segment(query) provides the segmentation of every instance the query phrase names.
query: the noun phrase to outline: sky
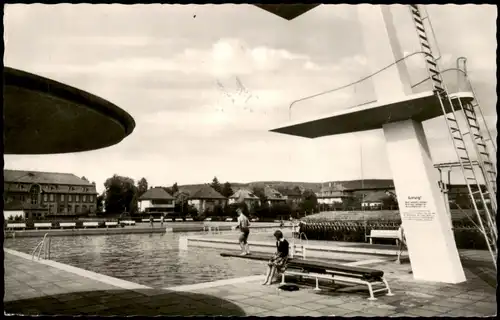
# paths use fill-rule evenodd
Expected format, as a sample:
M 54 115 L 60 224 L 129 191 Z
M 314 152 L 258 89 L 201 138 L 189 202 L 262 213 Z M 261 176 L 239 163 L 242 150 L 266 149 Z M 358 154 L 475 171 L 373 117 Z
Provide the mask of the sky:
M 112 102 L 132 115 L 136 123 L 134 132 L 117 145 L 95 151 L 53 155 L 4 155 L 6 169 L 70 172 L 96 182 L 99 193 L 103 188 L 104 181 L 115 173 L 137 180 L 144 176 L 151 186 L 169 186 L 173 184 L 209 183 L 215 175 L 221 181 L 244 182 L 271 180 L 315 182 L 369 178 L 392 178 L 382 130 L 310 139 L 268 132 L 289 120 L 289 105 L 295 100 L 350 83 L 370 73 L 369 58 L 365 53 L 355 5 L 321 5 L 290 22 L 251 5 L 173 5 L 7 4 L 4 15 L 5 65 L 41 75 L 82 89 Z M 468 70 L 489 127 L 496 130 L 496 5 L 442 5 L 427 7 L 442 54 L 442 67 L 454 67 L 457 56 L 467 56 Z M 292 119 L 316 112 L 325 102 L 334 111 L 370 100 L 370 81 L 361 85 L 296 104 L 292 110 Z M 434 163 L 457 161 L 441 117 L 424 122 Z M 391 9 L 404 53 L 419 51 L 417 39 L 407 8 L 395 4 Z M 420 80 L 416 71 L 412 76 L 413 84 Z

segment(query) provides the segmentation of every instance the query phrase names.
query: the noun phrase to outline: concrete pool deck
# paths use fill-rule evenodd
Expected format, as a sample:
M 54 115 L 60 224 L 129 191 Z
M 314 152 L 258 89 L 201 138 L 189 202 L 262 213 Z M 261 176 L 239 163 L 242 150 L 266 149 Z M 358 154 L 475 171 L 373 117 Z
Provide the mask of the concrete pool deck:
M 5 288 L 4 305 L 6 314 L 43 315 L 185 315 L 262 316 L 431 316 L 494 316 L 497 312 L 496 289 L 466 267 L 467 283 L 451 285 L 413 280 L 408 272 L 411 267 L 407 264 L 398 265 L 392 262 L 367 262 L 364 266 L 383 270 L 395 296 L 379 296 L 377 301 L 367 301 L 367 291 L 359 288 L 322 287 L 322 291 L 314 291 L 311 286 L 300 285 L 300 291 L 286 292 L 277 290 L 276 286 L 261 286 L 262 276 L 257 276 L 163 289 L 155 289 L 47 260 L 31 260 L 31 256 L 5 248 Z M 470 251 L 465 253 L 472 262 L 484 252 Z

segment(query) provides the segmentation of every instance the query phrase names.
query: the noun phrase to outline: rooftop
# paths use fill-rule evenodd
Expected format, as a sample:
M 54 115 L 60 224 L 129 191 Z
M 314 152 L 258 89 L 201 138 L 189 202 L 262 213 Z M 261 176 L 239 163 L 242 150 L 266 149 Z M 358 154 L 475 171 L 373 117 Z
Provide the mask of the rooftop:
M 16 170 L 4 169 L 4 183 L 35 183 L 44 184 L 65 185 L 69 185 L 88 186 L 93 187 L 93 184 L 80 178 L 74 174 L 70 173 L 46 172 L 36 171 Z
M 202 187 L 197 191 L 190 195 L 190 199 L 218 199 L 222 200 L 227 198 L 215 190 L 210 186 L 206 185 Z
M 147 190 L 144 194 L 139 197 L 139 200 L 173 200 L 176 199 L 162 188 L 160 187 L 155 187 Z
M 242 188 L 238 190 L 235 193 L 229 197 L 232 199 L 253 199 L 258 200 L 259 198 L 251 191 L 247 189 Z

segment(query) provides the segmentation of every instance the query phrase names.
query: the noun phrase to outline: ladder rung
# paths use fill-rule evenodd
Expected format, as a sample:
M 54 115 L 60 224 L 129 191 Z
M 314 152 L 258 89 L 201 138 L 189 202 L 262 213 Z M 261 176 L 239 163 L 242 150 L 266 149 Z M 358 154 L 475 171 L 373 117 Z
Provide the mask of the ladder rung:
M 430 50 L 431 48 L 429 44 L 422 42 L 421 41 L 421 45 Z
M 462 147 L 457 147 L 457 149 L 464 150 L 466 150 L 466 148 Z
M 469 170 L 473 170 L 473 168 L 471 167 L 465 167 L 464 165 L 464 169 Z
M 448 118 L 447 116 L 447 119 L 451 121 L 457 122 L 457 120 L 452 118 Z
M 463 139 L 459 137 L 453 137 L 454 139 L 463 141 Z
M 474 128 L 479 130 L 480 129 L 479 126 L 469 124 L 470 127 Z
M 428 63 L 434 65 L 432 66 L 437 66 L 437 63 L 431 60 L 427 59 L 426 60 Z
M 435 76 L 430 77 L 435 81 L 440 83 L 441 85 L 442 81 L 442 80 L 439 79 L 434 77 Z
M 422 25 L 423 27 L 423 22 L 420 16 L 416 17 L 414 16 L 413 18 L 415 22 Z
M 469 162 L 470 162 L 470 159 L 467 157 L 460 157 L 461 159 L 466 161 Z
M 486 144 L 482 143 L 477 143 L 477 145 L 479 145 L 483 147 L 486 147 Z
M 425 33 L 425 29 L 424 28 L 417 25 L 416 28 L 420 31 L 424 33 Z
M 428 38 L 424 35 L 419 34 L 419 36 L 422 40 L 427 41 L 428 41 Z
M 428 68 L 429 71 L 437 75 L 441 73 L 440 72 L 432 68 Z

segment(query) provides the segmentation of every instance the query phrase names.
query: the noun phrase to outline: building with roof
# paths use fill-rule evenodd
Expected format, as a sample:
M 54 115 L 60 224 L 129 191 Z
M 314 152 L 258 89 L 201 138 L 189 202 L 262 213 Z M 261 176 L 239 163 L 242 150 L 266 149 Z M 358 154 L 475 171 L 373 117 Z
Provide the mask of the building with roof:
M 273 205 L 286 203 L 287 198 L 280 193 L 280 192 L 268 185 L 267 184 L 264 188 L 264 194 L 266 198 L 267 203 L 272 206 Z
M 138 202 L 139 211 L 142 213 L 146 213 L 150 214 L 155 213 L 157 214 L 162 213 L 166 214 L 173 213 L 175 208 L 175 198 L 166 191 L 161 187 L 150 187 L 146 192 L 139 197 Z
M 213 211 L 217 205 L 224 207 L 227 202 L 227 198 L 215 190 L 209 185 L 205 185 L 201 187 L 195 192 L 190 193 L 188 200 L 188 204 L 193 206 L 197 209 L 199 214 L 201 214 L 206 210 Z
M 338 183 L 333 183 L 329 182 L 328 186 L 323 186 L 320 191 L 316 193 L 318 204 L 330 204 L 341 203 L 347 198 L 351 196 L 345 189 L 343 185 Z
M 393 192 L 387 191 L 375 191 L 367 194 L 363 198 L 361 205 L 363 209 L 370 209 L 368 210 L 377 209 L 381 209 L 385 201 L 390 198 L 395 196 Z
M 23 215 L 23 218 L 36 219 L 45 217 L 86 215 L 95 213 L 97 204 L 97 195 L 95 183 L 91 183 L 70 173 L 44 172 L 20 170 L 12 170 L 4 169 L 4 216 L 12 215 L 8 211 Z
M 230 196 L 228 200 L 229 204 L 240 203 L 244 203 L 247 207 L 249 210 L 252 206 L 256 206 L 260 205 L 260 199 L 253 192 L 249 190 L 244 188 L 239 188 L 234 194 Z
M 298 187 L 291 188 L 285 187 L 278 187 L 277 190 L 278 191 L 285 197 L 288 203 L 293 204 L 298 204 L 302 200 L 302 196 L 303 190 Z

